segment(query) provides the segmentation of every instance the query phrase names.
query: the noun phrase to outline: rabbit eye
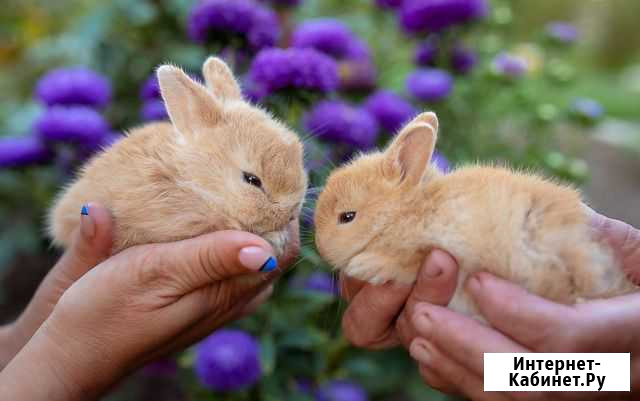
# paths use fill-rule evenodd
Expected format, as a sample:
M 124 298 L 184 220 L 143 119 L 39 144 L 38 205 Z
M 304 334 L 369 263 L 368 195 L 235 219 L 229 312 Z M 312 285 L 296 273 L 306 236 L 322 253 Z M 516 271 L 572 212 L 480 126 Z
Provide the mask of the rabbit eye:
M 260 179 L 255 175 L 250 173 L 244 172 L 243 173 L 243 177 L 245 182 L 258 188 L 262 188 L 262 183 Z
M 340 214 L 339 219 L 339 223 L 342 224 L 346 224 L 351 222 L 355 219 L 356 215 L 356 211 L 348 211 L 350 212 L 345 212 Z

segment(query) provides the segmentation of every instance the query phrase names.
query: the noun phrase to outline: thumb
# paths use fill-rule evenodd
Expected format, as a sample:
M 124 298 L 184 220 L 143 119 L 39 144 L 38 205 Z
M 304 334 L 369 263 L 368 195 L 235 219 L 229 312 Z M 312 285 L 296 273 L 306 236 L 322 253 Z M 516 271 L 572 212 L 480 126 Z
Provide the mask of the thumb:
M 74 234 L 71 246 L 67 250 L 56 267 L 67 281 L 74 282 L 92 268 L 97 265 L 110 256 L 112 245 L 112 237 L 113 221 L 110 213 L 106 208 L 99 204 L 95 203 L 89 203 L 82 206 L 81 210 L 77 210 L 81 215 L 79 227 Z
M 152 277 L 168 278 L 181 286 L 180 291 L 190 291 L 236 276 L 259 272 L 268 273 L 277 269 L 278 264 L 271 246 L 267 241 L 256 235 L 245 232 L 228 230 L 215 232 L 190 239 L 171 243 L 150 245 L 146 245 L 132 250 L 143 251 L 142 267 L 151 273 Z
M 456 290 L 458 279 L 458 266 L 456 261 L 450 254 L 438 249 L 434 249 L 427 257 L 418 274 L 416 282 L 407 300 L 406 305 L 399 318 L 396 325 L 401 342 L 407 347 L 416 336 L 417 334 L 411 322 L 417 305 L 424 302 L 443 306 L 448 305 Z

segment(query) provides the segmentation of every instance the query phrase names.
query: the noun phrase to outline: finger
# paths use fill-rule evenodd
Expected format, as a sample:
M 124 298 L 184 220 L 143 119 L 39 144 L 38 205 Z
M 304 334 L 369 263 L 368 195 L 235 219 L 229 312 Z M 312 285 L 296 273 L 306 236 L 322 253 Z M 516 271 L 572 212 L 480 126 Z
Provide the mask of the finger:
M 92 268 L 110 256 L 112 247 L 113 221 L 110 212 L 104 207 L 97 203 L 87 203 L 77 212 L 81 214 L 80 224 L 79 228 L 75 231 L 71 246 L 65 253 L 54 269 L 60 272 L 69 283 L 73 283 L 85 273 Z
M 478 273 L 473 275 L 467 280 L 466 287 L 475 302 L 481 313 L 491 325 L 517 342 L 535 350 L 548 343 L 552 337 L 556 343 L 563 336 L 567 337 L 573 335 L 577 319 L 575 309 L 569 306 L 552 302 L 532 294 L 528 292 L 523 288 L 486 273 Z
M 350 303 L 355 296 L 367 283 L 364 281 L 359 280 L 348 276 L 343 273 L 340 273 L 339 283 L 340 285 L 340 296 Z
M 411 343 L 410 350 L 410 354 L 421 366 L 421 372 L 427 371 L 432 372 L 440 377 L 455 378 L 455 385 L 457 389 L 467 397 L 475 401 L 506 401 L 509 399 L 505 395 L 494 392 L 484 392 L 484 388 L 482 376 L 467 369 L 461 364 L 448 357 L 445 352 L 440 351 L 436 346 L 421 338 L 417 338 Z
M 260 306 L 270 298 L 273 293 L 274 289 L 273 283 L 263 290 L 241 309 L 240 316 L 241 317 L 247 316 L 254 313 L 258 308 Z
M 527 350 L 498 332 L 474 319 L 454 312 L 444 307 L 424 303 L 417 306 L 412 322 L 419 336 L 427 340 L 440 350 L 458 362 L 465 365 L 472 372 L 482 377 L 484 368 L 483 361 L 485 352 L 527 352 Z
M 592 227 L 595 231 L 598 238 L 604 240 L 610 245 L 618 259 L 626 271 L 628 271 L 635 282 L 640 283 L 640 231 L 632 226 L 619 220 L 612 219 L 597 213 L 591 209 L 588 209 Z
M 382 286 L 366 285 L 356 294 L 343 316 L 342 327 L 346 338 L 354 345 L 361 347 L 375 349 L 390 347 L 399 344 L 394 328 L 394 324 L 409 294 L 411 287 L 395 285 L 390 283 Z
M 259 272 L 268 273 L 276 271 L 277 265 L 273 250 L 267 241 L 256 235 L 250 233 L 237 231 L 219 231 L 187 240 L 164 244 L 147 245 L 139 247 L 130 248 L 131 253 L 135 253 L 138 258 L 137 266 L 140 280 L 147 282 L 160 279 L 171 282 L 170 287 L 176 288 L 178 295 L 185 294 L 194 290 L 231 277 Z
M 409 322 L 417 304 L 425 302 L 444 306 L 449 303 L 456 289 L 458 280 L 458 268 L 456 260 L 446 252 L 437 249 L 432 251 L 426 259 L 418 274 L 416 283 L 409 297 L 396 326 L 398 329 L 398 334 L 403 344 L 408 347 L 415 334 Z
M 431 368 L 426 365 L 422 364 L 418 362 L 419 370 L 421 376 L 426 384 L 432 388 L 446 394 L 451 395 L 461 395 L 459 389 L 449 380 L 444 378 L 437 372 Z
M 588 352 L 627 352 L 636 348 L 640 341 L 640 319 L 638 319 L 638 311 L 640 307 L 640 294 L 636 293 L 607 299 L 587 302 L 576 306 L 579 319 L 574 330 L 575 334 L 572 340 L 577 351 Z M 611 341 L 611 333 L 615 333 L 615 341 Z

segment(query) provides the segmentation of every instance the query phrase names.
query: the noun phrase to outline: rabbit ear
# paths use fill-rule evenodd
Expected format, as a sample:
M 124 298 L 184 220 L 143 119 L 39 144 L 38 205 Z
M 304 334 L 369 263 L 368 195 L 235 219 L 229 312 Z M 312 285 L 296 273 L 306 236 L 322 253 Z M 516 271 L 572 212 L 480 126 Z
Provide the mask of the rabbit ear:
M 430 124 L 426 123 L 429 114 L 435 116 L 433 113 L 423 113 L 404 127 L 384 153 L 384 171 L 385 175 L 391 178 L 400 178 L 400 180 L 410 185 L 415 185 L 420 182 L 427 168 L 432 156 L 437 138 L 436 128 Z
M 434 129 L 437 134 L 439 127 L 439 122 L 437 117 L 434 112 L 423 112 L 415 117 L 415 118 L 405 125 L 408 126 L 412 124 L 419 123 L 425 123 L 431 125 Z
M 178 67 L 167 65 L 163 65 L 156 71 L 161 92 L 169 117 L 178 131 L 184 135 L 192 135 L 205 128 L 215 124 L 220 119 L 222 110 L 221 106 L 202 85 L 194 81 Z
M 240 87 L 234 77 L 232 72 L 226 63 L 217 57 L 209 57 L 203 65 L 203 74 L 208 90 L 215 96 L 223 99 L 234 100 L 242 99 L 242 93 Z

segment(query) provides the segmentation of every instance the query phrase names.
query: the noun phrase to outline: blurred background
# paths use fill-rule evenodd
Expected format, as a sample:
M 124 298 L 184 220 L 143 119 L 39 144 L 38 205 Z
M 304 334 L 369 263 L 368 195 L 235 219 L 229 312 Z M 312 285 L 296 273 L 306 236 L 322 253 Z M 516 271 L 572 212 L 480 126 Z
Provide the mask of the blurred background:
M 17 316 L 59 254 L 43 234 L 45 213 L 53 197 L 86 159 L 120 138 L 123 130 L 166 116 L 153 73 L 158 64 L 171 61 L 195 75 L 208 54 L 219 54 L 235 67 L 247 98 L 266 107 L 306 138 L 306 161 L 312 185 L 303 216 L 303 250 L 298 264 L 278 283 L 273 299 L 251 317 L 218 332 L 191 349 L 148 366 L 119 385 L 106 400 L 443 400 L 449 398 L 425 387 L 404 350 L 368 352 L 351 348 L 339 333 L 343 303 L 338 299 L 334 276 L 314 251 L 311 218 L 314 198 L 331 168 L 356 152 L 384 145 L 402 124 L 421 110 L 436 110 L 442 124 L 435 163 L 445 171 L 468 162 L 504 162 L 543 173 L 581 188 L 592 207 L 640 227 L 640 36 L 637 26 L 640 4 L 637 0 L 264 0 L 82 0 L 32 1 L 4 0 L 0 20 L 0 322 L 7 323 Z

